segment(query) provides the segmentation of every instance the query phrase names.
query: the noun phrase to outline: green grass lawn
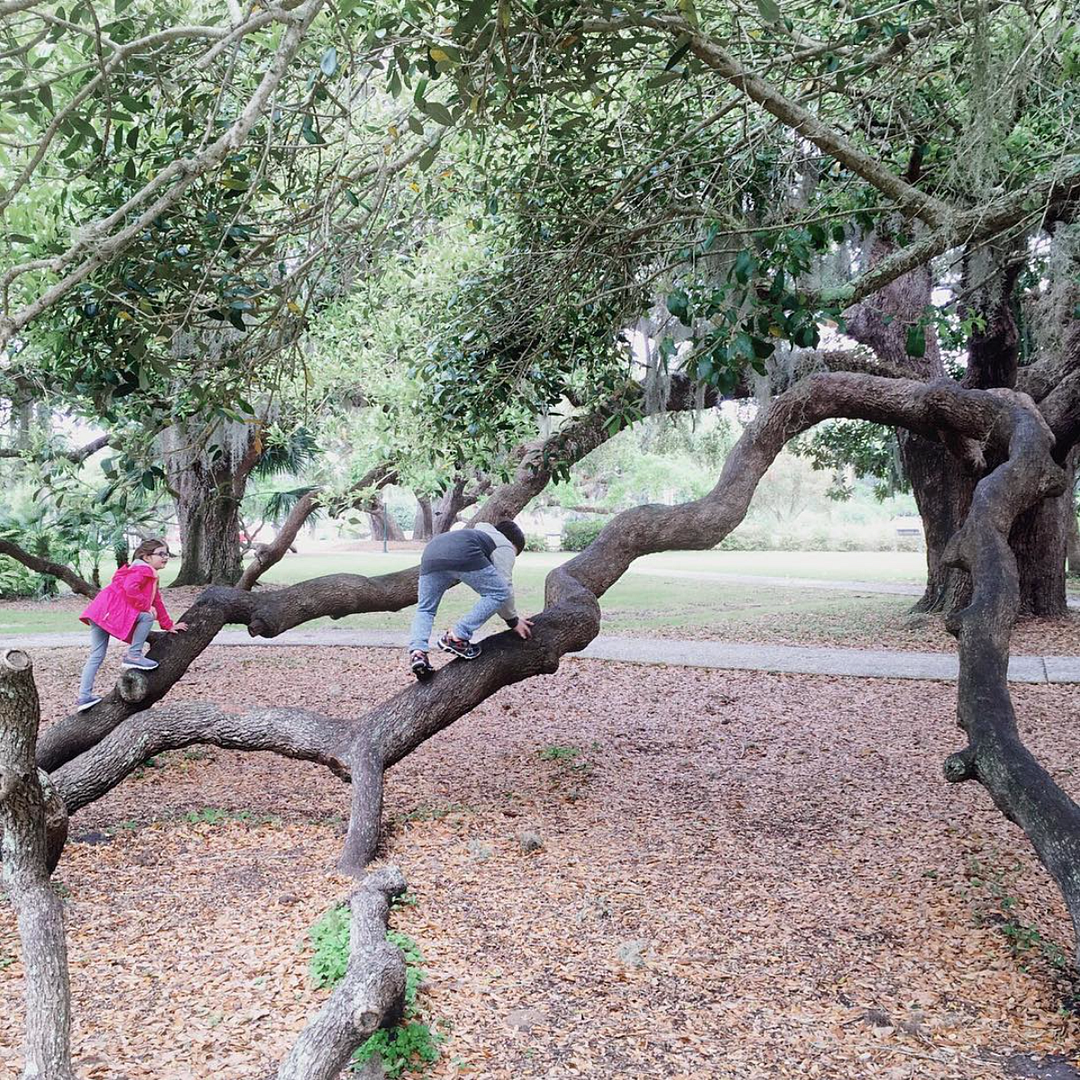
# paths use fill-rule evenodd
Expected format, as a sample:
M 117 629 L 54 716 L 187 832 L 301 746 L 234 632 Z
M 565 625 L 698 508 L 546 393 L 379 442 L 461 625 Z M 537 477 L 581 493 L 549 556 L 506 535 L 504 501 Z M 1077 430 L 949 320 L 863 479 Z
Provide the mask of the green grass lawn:
M 912 604 L 909 597 L 757 584 L 724 579 L 723 574 L 814 579 L 920 583 L 924 556 L 914 553 L 703 552 L 658 553 L 640 559 L 601 600 L 606 634 L 668 628 L 715 628 L 718 637 L 735 637 L 739 629 L 765 625 L 819 623 L 824 627 L 849 625 L 872 633 L 876 620 L 898 616 Z M 332 573 L 380 575 L 418 564 L 420 552 L 358 552 L 320 555 L 291 554 L 264 575 L 267 582 L 289 584 Z M 0 636 L 78 630 L 79 601 L 69 596 L 57 602 L 0 604 Z M 552 567 L 574 557 L 567 553 L 523 553 L 514 575 L 519 610 L 529 615 L 542 609 L 545 577 Z M 305 625 L 404 630 L 410 623 L 412 608 L 401 612 L 354 615 L 339 620 L 321 619 Z M 463 585 L 449 591 L 439 611 L 439 629 L 472 606 L 473 594 Z M 166 591 L 166 602 L 176 618 L 179 598 L 170 599 Z M 175 571 L 175 565 L 162 576 L 167 583 Z
M 642 557 L 632 564 L 629 572 L 664 570 L 718 574 L 805 578 L 823 580 L 852 580 L 920 583 L 925 577 L 925 557 L 922 553 L 899 552 L 731 552 L 710 550 L 659 553 Z M 418 564 L 420 552 L 358 552 L 323 555 L 291 554 L 266 573 L 264 580 L 291 584 L 315 576 L 334 573 L 382 574 Z M 542 553 L 524 552 L 520 558 L 516 574 L 525 571 L 544 572 L 574 556 L 570 553 Z

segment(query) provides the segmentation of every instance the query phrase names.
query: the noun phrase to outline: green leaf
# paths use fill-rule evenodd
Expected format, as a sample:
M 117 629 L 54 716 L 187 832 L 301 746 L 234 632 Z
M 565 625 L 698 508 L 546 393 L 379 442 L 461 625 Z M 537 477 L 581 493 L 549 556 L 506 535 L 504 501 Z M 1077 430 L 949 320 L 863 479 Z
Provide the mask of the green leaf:
M 228 314 L 228 320 L 234 327 L 242 332 L 247 332 L 247 327 L 244 322 L 242 312 L 235 310 L 230 310 Z
M 453 36 L 459 40 L 468 36 L 474 30 L 484 22 L 486 22 L 493 5 L 493 0 L 472 0 L 462 16 L 453 28 Z
M 452 126 L 453 122 L 453 118 L 448 108 L 444 105 L 438 102 L 432 101 L 425 101 L 422 106 L 425 113 L 438 123 L 446 127 Z
M 336 48 L 332 46 L 325 50 L 320 61 L 320 69 L 324 76 L 331 78 L 337 69 L 338 64 L 338 60 Z
M 781 12 L 779 7 L 775 0 L 756 0 L 758 8 L 763 20 L 767 24 L 772 24 L 778 22 L 781 17 Z
M 677 65 L 681 59 L 685 56 L 689 49 L 691 44 L 691 39 L 687 39 L 683 44 L 677 47 L 665 65 L 665 71 L 669 71 Z

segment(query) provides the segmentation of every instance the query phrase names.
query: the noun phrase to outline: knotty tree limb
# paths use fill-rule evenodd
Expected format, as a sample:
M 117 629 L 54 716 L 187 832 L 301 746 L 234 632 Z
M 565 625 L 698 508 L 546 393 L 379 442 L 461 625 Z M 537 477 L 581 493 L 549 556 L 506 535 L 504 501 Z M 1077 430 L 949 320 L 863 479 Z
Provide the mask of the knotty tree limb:
M 405 984 L 405 963 L 401 950 L 385 939 L 390 901 L 404 893 L 407 885 L 399 870 L 391 865 L 369 873 L 350 900 L 350 958 L 346 974 L 321 1010 L 307 1025 L 278 1072 L 278 1080 L 335 1080 L 355 1050 L 378 1029 L 396 1022 L 403 1012 Z
M 67 584 L 75 593 L 91 599 L 98 594 L 99 589 L 83 579 L 70 568 L 62 564 L 31 554 L 14 542 L 0 539 L 0 555 L 5 555 L 24 565 L 35 572 L 55 577 Z
M 26 1057 L 23 1080 L 74 1080 L 70 1049 L 70 995 L 62 901 L 50 884 L 46 830 L 46 799 L 35 762 L 35 747 L 40 715 L 40 707 L 29 655 L 17 650 L 5 650 L 0 656 L 0 829 L 2 833 L 3 881 L 16 912 L 25 973 Z

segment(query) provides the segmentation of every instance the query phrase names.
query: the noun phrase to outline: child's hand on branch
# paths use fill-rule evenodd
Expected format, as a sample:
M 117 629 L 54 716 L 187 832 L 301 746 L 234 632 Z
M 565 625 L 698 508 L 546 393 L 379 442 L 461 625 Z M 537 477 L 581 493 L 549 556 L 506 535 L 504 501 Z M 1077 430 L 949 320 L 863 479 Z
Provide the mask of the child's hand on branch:
M 523 617 L 519 617 L 518 621 L 512 631 L 523 639 L 529 639 L 532 634 L 532 623 L 527 619 Z
M 187 624 L 183 622 L 178 622 L 166 632 L 173 634 L 180 632 L 186 631 L 188 628 Z

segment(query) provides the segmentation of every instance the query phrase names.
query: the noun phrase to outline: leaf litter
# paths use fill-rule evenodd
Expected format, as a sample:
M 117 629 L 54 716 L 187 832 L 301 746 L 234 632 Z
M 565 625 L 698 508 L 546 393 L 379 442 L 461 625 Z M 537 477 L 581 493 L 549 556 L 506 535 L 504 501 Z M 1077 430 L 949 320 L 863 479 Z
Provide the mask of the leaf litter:
M 570 660 L 555 675 L 502 690 L 396 767 L 387 779 L 385 857 L 400 864 L 416 902 L 396 910 L 392 923 L 415 939 L 425 956 L 424 1012 L 448 1035 L 431 1077 L 889 1078 L 1000 1078 L 1004 1060 L 1017 1052 L 1078 1055 L 1080 1022 L 1060 1006 L 1070 989 L 1057 960 L 1072 943 L 1064 906 L 1021 832 L 1003 819 L 978 785 L 947 786 L 940 763 L 958 745 L 952 687 L 943 684 L 678 669 Z M 74 1006 L 74 1045 L 82 1075 L 93 1080 L 264 1080 L 325 996 L 307 977 L 308 926 L 349 891 L 336 869 L 348 807 L 348 789 L 321 767 L 270 756 L 200 748 L 164 755 L 76 817 L 58 877 L 65 893 Z M 214 700 L 231 709 L 294 704 L 354 717 L 408 682 L 398 656 L 383 649 L 208 649 L 169 697 Z M 1024 739 L 1075 797 L 1076 693 L 1063 686 L 1021 686 L 1014 689 Z M 0 900 L 0 1078 L 16 1077 L 21 1061 L 21 968 L 11 907 Z M 35 656 L 45 718 L 63 713 L 84 655 L 65 648 Z

